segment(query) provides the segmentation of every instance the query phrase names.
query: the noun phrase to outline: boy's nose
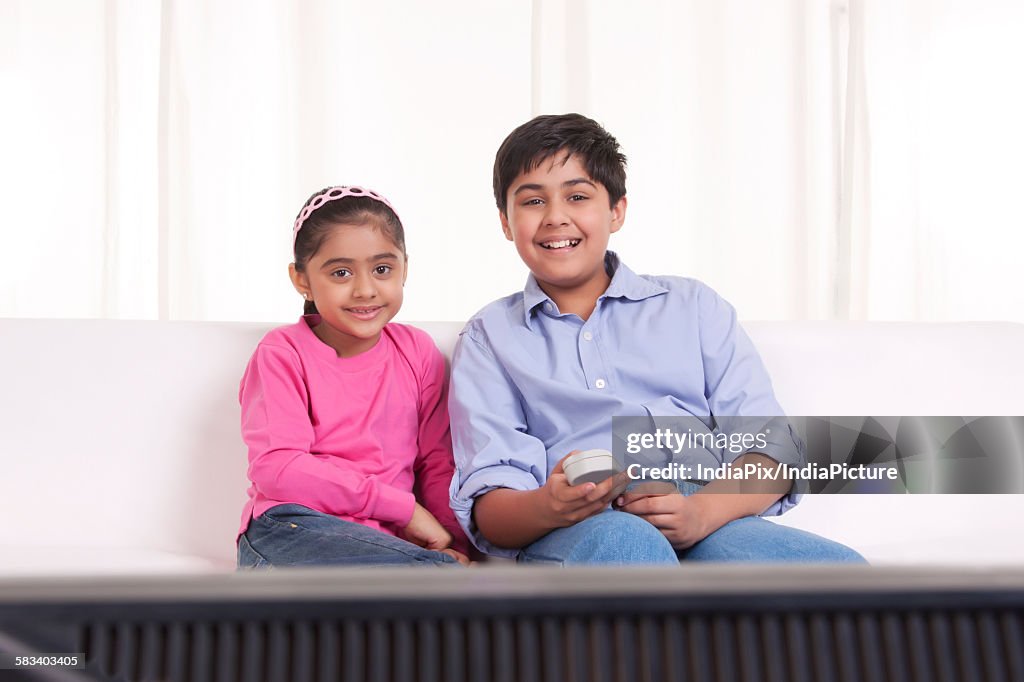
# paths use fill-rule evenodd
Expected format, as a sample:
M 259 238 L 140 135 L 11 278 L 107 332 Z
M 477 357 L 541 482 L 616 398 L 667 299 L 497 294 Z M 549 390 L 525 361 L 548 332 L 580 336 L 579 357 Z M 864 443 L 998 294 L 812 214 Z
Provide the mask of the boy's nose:
M 544 224 L 547 226 L 559 226 L 568 224 L 569 220 L 566 212 L 561 207 L 553 203 L 548 205 L 548 209 L 544 217 Z

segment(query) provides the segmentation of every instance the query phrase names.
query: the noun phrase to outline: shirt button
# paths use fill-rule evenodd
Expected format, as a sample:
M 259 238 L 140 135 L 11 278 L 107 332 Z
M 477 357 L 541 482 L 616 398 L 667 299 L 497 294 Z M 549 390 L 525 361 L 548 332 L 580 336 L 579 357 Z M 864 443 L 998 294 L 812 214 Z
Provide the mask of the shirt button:
M 597 379 L 595 382 L 595 386 L 597 389 L 601 389 L 605 388 L 606 384 L 605 380 L 601 379 Z
M 583 339 L 587 341 L 591 341 L 593 337 L 592 333 L 588 331 L 587 331 L 583 333 Z

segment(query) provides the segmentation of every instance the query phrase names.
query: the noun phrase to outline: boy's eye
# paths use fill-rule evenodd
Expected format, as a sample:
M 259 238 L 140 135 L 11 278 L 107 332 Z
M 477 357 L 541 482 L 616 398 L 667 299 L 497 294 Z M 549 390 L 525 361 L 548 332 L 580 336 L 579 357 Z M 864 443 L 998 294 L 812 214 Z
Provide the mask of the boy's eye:
M 376 266 L 374 270 L 376 274 L 381 275 L 385 275 L 391 272 L 392 266 L 383 264 Z
M 527 206 L 533 206 L 540 205 L 543 203 L 541 199 L 537 198 L 528 199 L 524 201 L 522 205 Z
M 582 201 L 587 199 L 588 197 L 584 195 L 580 194 L 574 194 L 569 197 L 570 201 Z

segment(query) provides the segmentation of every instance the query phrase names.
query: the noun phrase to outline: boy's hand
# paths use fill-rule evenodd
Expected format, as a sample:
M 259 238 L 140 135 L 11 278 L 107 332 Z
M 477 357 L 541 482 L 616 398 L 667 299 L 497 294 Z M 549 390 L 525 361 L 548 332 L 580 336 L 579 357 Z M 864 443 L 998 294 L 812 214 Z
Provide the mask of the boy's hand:
M 629 479 L 625 472 L 611 477 L 598 484 L 586 483 L 570 486 L 563 469 L 563 463 L 567 457 L 580 451 L 574 450 L 556 464 L 542 489 L 542 506 L 548 525 L 554 528 L 571 526 L 604 510 L 628 485 Z
M 660 491 L 656 483 L 642 486 L 620 496 L 615 503 L 619 510 L 634 514 L 646 520 L 657 528 L 669 541 L 675 549 L 689 548 L 709 535 L 714 529 L 707 526 L 703 505 L 704 499 L 697 495 L 687 497 L 677 492 Z M 672 491 L 676 491 L 675 486 L 671 486 Z
M 428 510 L 418 503 L 416 503 L 411 520 L 403 530 L 402 534 L 404 539 L 412 543 L 427 549 L 439 551 L 447 549 L 452 541 L 452 536 L 437 520 Z
M 718 479 L 709 483 L 693 495 L 685 496 L 676 492 L 676 486 L 665 482 L 645 482 L 617 499 L 615 507 L 640 516 L 659 529 L 677 550 L 690 547 L 733 520 L 762 513 L 778 500 L 792 485 L 786 478 L 776 481 Z M 750 463 L 769 468 L 781 466 L 776 461 L 761 453 L 750 452 L 733 462 L 732 467 L 742 467 Z

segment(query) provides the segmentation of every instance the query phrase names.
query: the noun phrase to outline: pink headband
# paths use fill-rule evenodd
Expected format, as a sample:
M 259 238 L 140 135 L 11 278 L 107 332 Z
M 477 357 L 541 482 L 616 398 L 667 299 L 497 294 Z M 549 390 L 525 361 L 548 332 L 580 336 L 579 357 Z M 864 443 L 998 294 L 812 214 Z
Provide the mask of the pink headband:
M 303 208 L 296 220 L 293 229 L 293 247 L 299 231 L 311 213 L 324 204 L 347 197 L 366 197 L 383 203 L 393 211 L 397 218 L 397 213 L 392 205 L 386 198 L 372 190 L 357 186 L 335 186 L 323 191 L 319 194 Z

